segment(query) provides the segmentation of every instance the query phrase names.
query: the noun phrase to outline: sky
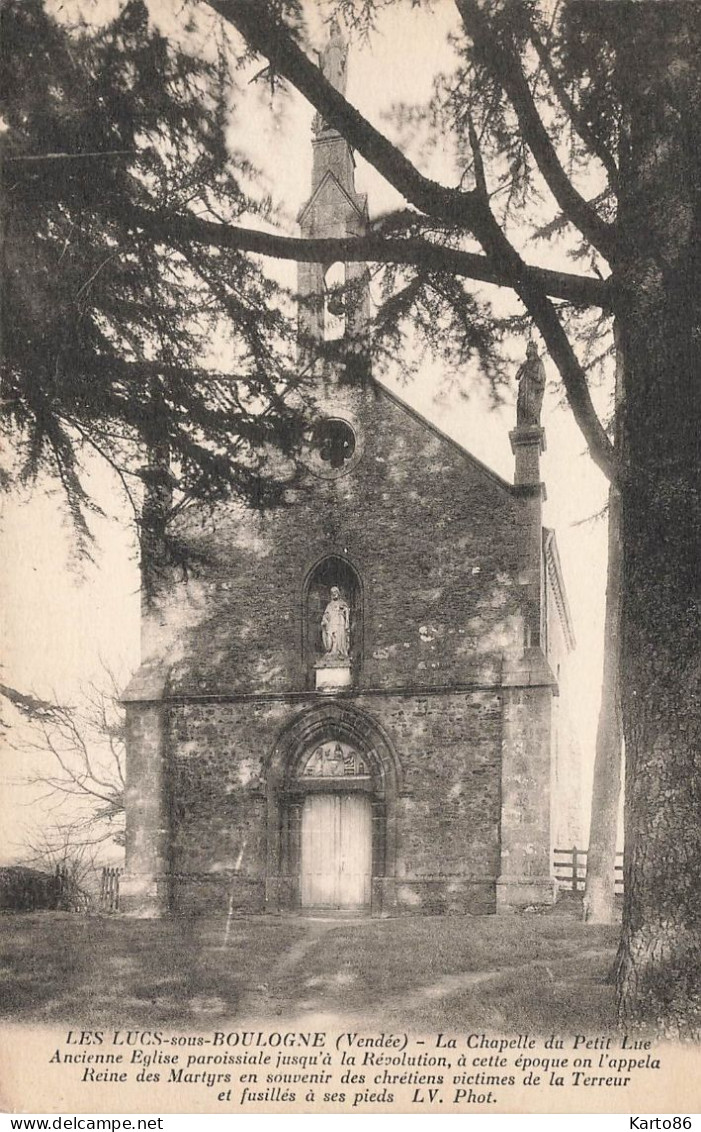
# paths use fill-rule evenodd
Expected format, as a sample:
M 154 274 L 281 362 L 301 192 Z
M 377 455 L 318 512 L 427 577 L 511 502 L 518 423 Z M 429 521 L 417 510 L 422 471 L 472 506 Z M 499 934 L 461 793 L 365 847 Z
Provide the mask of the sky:
M 104 664 L 126 677 L 139 661 L 139 606 L 136 552 L 128 515 L 110 472 L 91 464 L 91 487 L 105 514 L 92 523 L 96 539 L 93 564 L 76 562 L 70 525 L 57 490 L 46 485 L 11 496 L 4 504 L 0 534 L 3 656 L 3 681 L 25 691 L 75 702 L 86 683 L 101 680 Z M 591 767 L 601 682 L 606 556 L 606 519 L 592 520 L 606 504 L 606 482 L 586 453 L 585 443 L 563 401 L 555 367 L 544 357 L 548 382 L 542 417 L 548 445 L 541 466 L 547 492 L 543 521 L 556 532 L 578 647 L 572 659 L 571 676 L 577 690 L 573 715 L 587 767 Z M 429 96 L 434 72 L 451 61 L 446 38 L 453 24 L 453 4 L 438 0 L 431 10 L 394 5 L 369 43 L 351 45 L 347 98 L 379 127 L 398 137 L 387 117 L 394 102 L 420 102 Z M 243 83 L 229 134 L 232 145 L 251 151 L 281 207 L 286 232 L 296 234 L 294 219 L 308 196 L 311 171 L 311 108 L 296 93 L 273 100 L 267 88 Z M 507 480 L 513 479 L 513 459 L 507 434 L 515 424 L 516 381 L 499 409 L 492 408 L 478 369 L 457 376 L 465 397 L 445 390 L 439 367 L 427 366 L 418 381 L 394 383 L 399 395 Z M 28 770 L 27 758 L 7 749 L 3 754 L 0 822 L 5 830 L 4 859 L 21 856 L 22 830 L 37 812 L 36 791 L 20 785 Z M 368 194 L 371 218 L 401 204 L 399 196 L 361 159 L 357 159 L 356 188 Z M 428 153 L 415 149 L 412 156 L 423 172 L 452 185 L 455 175 L 449 153 Z M 154 17 L 169 34 L 182 34 L 181 8 L 165 0 L 150 0 Z M 310 6 L 310 22 L 319 48 L 325 39 L 318 7 Z M 87 9 L 96 20 L 114 11 L 115 3 L 92 0 Z M 272 267 L 279 278 L 294 284 L 290 267 Z M 547 262 L 538 248 L 525 250 L 531 262 Z M 525 342 L 515 344 L 515 369 L 525 355 Z M 568 267 L 566 259 L 548 257 L 547 266 Z M 207 20 L 196 33 L 206 41 Z

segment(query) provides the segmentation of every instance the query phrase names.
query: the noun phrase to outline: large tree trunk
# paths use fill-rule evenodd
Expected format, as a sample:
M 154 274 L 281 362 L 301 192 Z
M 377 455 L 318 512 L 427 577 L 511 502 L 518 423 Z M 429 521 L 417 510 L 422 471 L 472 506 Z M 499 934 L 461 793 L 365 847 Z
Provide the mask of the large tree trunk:
M 143 483 L 143 495 L 139 523 L 142 614 L 148 614 L 163 579 L 163 573 L 169 563 L 167 543 L 167 531 L 173 500 L 173 481 L 170 462 L 170 447 L 167 441 L 167 412 L 157 380 L 153 379 L 149 386 L 140 421 L 140 438 L 146 450 L 146 464 L 140 469 L 140 477 Z
M 625 110 L 621 182 L 617 307 L 625 361 L 626 393 L 623 427 L 622 535 L 623 571 L 621 694 L 626 752 L 625 885 L 624 921 L 619 961 L 619 1001 L 622 1020 L 627 1026 L 648 1025 L 671 1036 L 701 1035 L 701 752 L 699 643 L 701 639 L 697 560 L 700 542 L 698 486 L 699 375 L 701 371 L 701 211 L 698 136 L 701 107 L 701 82 L 697 63 L 701 53 L 701 8 L 696 4 L 630 4 L 619 49 L 621 93 Z
M 592 795 L 591 816 L 584 901 L 584 920 L 593 923 L 613 923 L 615 916 L 615 865 L 621 780 L 622 739 L 619 674 L 620 651 L 619 640 L 621 597 L 620 498 L 618 490 L 613 484 L 608 491 L 608 556 L 602 694 L 597 733 Z
M 163 572 L 169 563 L 166 544 L 167 526 L 173 499 L 172 477 L 170 470 L 170 451 L 168 445 L 163 443 L 149 443 L 147 461 L 140 473 L 144 486 L 141 512 L 139 524 L 140 542 L 141 589 L 144 612 L 148 609 L 162 581 Z

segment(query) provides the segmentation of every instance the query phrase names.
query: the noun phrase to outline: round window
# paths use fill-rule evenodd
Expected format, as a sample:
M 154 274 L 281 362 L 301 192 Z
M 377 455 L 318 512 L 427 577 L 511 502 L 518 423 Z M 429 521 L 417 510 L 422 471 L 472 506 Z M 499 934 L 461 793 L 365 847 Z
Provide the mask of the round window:
M 355 435 L 351 427 L 346 421 L 339 419 L 328 419 L 320 422 L 315 428 L 314 439 L 315 447 L 321 460 L 334 470 L 342 468 L 351 459 L 356 447 Z
M 325 478 L 335 478 L 348 472 L 358 460 L 360 453 L 355 431 L 346 420 L 339 418 L 324 418 L 315 425 L 310 439 L 308 465 L 314 473 Z

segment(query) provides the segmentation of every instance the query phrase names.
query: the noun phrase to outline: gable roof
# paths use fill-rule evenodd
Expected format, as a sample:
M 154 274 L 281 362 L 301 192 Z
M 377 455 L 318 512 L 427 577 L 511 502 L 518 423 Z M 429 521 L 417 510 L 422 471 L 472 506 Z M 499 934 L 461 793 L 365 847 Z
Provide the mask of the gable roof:
M 373 386 L 385 397 L 442 441 L 448 444 L 477 470 L 495 483 L 500 488 L 513 496 L 520 495 L 514 485 L 505 480 L 457 441 L 439 428 L 425 416 L 416 410 L 394 392 L 390 390 L 375 378 L 371 377 L 371 381 Z
M 367 194 L 355 194 L 351 196 L 331 170 L 327 170 L 323 177 L 308 200 L 302 207 L 297 216 L 297 223 L 302 225 L 303 220 L 315 201 L 329 181 L 333 183 L 361 219 L 367 219 Z
M 576 640 L 554 529 L 543 527 L 542 532 L 545 567 L 552 586 L 559 617 L 568 651 L 573 651 L 576 647 Z M 374 378 L 371 379 L 373 386 L 384 396 L 417 421 L 420 425 L 451 446 L 479 471 L 512 496 L 520 496 L 520 491 L 516 486 L 505 480 L 456 441 Z

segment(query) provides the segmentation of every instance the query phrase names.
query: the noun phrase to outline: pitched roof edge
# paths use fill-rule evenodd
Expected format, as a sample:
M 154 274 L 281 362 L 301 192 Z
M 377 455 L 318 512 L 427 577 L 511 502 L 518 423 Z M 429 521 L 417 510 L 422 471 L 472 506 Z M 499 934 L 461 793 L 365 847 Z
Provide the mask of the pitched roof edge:
M 170 671 L 170 666 L 159 657 L 151 657 L 141 662 L 126 686 L 118 701 L 123 704 L 134 703 L 155 703 L 160 702 L 166 698 L 168 687 Z
M 310 208 L 313 202 L 329 179 L 333 180 L 338 188 L 358 214 L 361 219 L 367 219 L 367 194 L 354 194 L 358 199 L 354 199 L 331 170 L 327 170 L 321 180 L 308 199 L 298 212 L 296 220 L 299 225 L 301 225 L 304 217 Z
M 516 496 L 518 493 L 513 485 L 504 479 L 470 452 L 459 442 L 439 428 L 425 416 L 406 402 L 394 392 L 390 390 L 376 378 L 372 377 L 371 381 L 378 390 L 401 409 L 430 431 L 440 439 L 448 443 L 481 472 L 493 481 L 496 485 L 505 490 L 512 496 Z
M 576 647 L 576 641 L 569 604 L 566 591 L 559 552 L 557 546 L 555 530 L 543 527 L 543 547 L 546 566 L 553 590 L 568 650 L 573 651 Z

